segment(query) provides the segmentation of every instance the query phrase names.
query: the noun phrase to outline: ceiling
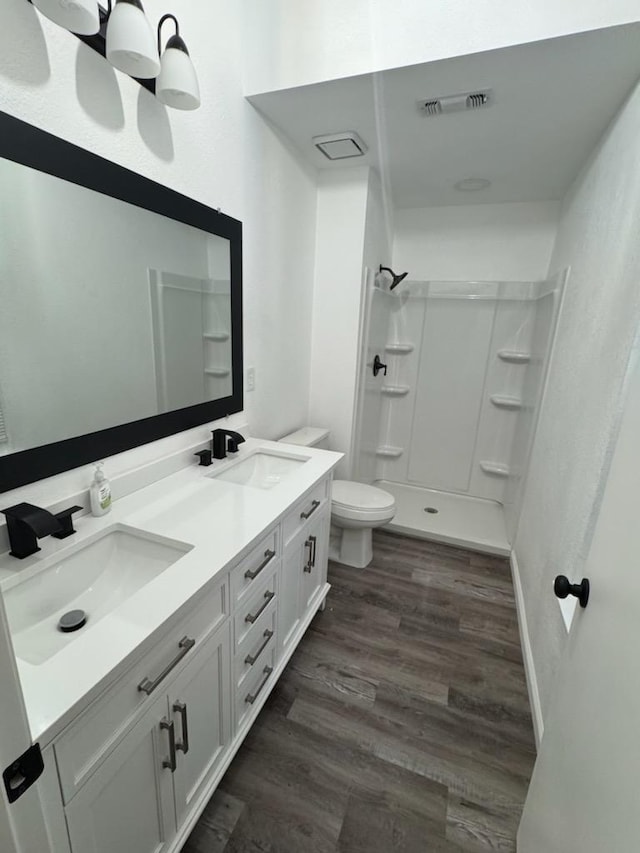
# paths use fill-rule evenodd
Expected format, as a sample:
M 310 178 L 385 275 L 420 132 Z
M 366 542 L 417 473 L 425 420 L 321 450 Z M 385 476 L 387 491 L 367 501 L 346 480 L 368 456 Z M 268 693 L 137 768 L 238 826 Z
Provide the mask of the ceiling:
M 380 171 L 396 208 L 518 201 L 535 201 L 561 199 L 640 75 L 640 27 L 638 23 L 424 64 L 252 96 L 249 101 L 293 143 L 310 163 L 322 170 L 374 164 Z M 493 90 L 493 104 L 479 110 L 425 117 L 416 104 L 421 100 L 489 88 Z M 311 137 L 346 130 L 358 132 L 370 148 L 365 156 L 332 163 L 313 147 Z M 488 178 L 492 185 L 477 192 L 461 192 L 453 185 L 466 178 Z

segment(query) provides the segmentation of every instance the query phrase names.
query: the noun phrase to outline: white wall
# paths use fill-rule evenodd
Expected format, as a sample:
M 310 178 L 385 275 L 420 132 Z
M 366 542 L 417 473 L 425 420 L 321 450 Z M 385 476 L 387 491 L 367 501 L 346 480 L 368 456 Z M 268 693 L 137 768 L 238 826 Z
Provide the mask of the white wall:
M 310 398 L 308 423 L 313 426 L 331 428 L 330 448 L 347 453 L 339 468 L 340 476 L 349 476 L 351 463 L 350 454 L 355 411 L 356 382 L 358 359 L 358 331 L 360 324 L 362 277 L 369 180 L 369 167 L 357 167 L 345 170 L 321 172 L 319 176 L 314 297 L 313 302 L 313 330 L 311 344 Z
M 398 272 L 408 270 L 410 279 L 427 280 L 531 281 L 546 278 L 555 236 L 560 205 L 559 201 L 530 203 L 479 204 L 399 210 L 395 214 L 395 234 L 393 254 L 394 267 Z
M 451 0 L 445 3 L 427 3 L 422 0 L 307 0 L 303 3 L 298 0 L 245 0 L 248 38 L 245 91 L 250 94 L 297 86 L 385 69 L 399 67 L 626 23 L 638 20 L 638 0 L 544 0 Z
M 0 45 L 0 97 L 3 110 L 244 221 L 245 364 L 256 366 L 256 391 L 246 397 L 246 413 L 255 434 L 275 438 L 307 418 L 316 204 L 315 174 L 272 131 L 242 97 L 241 76 L 246 47 L 242 24 L 242 10 L 235 4 L 218 1 L 184 5 L 180 12 L 181 29 L 199 73 L 203 104 L 194 114 L 169 110 L 69 34 L 42 18 L 26 0 L 4 0 Z M 153 26 L 167 9 L 160 0 L 149 0 L 144 5 Z
M 549 382 L 538 423 L 515 548 L 520 569 L 530 637 L 543 711 L 547 708 L 566 635 L 551 583 L 558 572 L 580 580 L 599 506 L 621 408 L 623 387 L 631 345 L 640 319 L 640 161 L 637 154 L 640 135 L 640 86 L 615 120 L 565 200 L 551 266 L 552 273 L 570 265 L 549 372 Z

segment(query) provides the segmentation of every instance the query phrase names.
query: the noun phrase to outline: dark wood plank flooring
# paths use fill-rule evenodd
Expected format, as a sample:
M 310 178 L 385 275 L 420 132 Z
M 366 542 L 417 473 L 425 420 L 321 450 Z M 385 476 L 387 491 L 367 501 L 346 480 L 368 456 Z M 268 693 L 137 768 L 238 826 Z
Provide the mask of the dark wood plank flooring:
M 508 561 L 380 531 L 374 532 L 374 562 L 363 571 L 330 562 L 328 579 L 332 585 L 325 611 L 317 615 L 186 844 L 185 853 L 458 853 L 462 851 L 515 851 L 515 835 L 535 755 L 510 571 Z

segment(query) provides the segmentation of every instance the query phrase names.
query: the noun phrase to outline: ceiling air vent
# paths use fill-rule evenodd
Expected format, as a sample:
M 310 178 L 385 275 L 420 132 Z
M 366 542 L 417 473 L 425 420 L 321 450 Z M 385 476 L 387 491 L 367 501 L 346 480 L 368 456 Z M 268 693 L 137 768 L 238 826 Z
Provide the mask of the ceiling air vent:
M 330 160 L 337 160 L 363 156 L 367 151 L 367 145 L 359 136 L 356 132 L 350 131 L 340 133 L 313 137 L 312 141 L 317 148 Z
M 417 103 L 421 112 L 426 116 L 433 116 L 453 112 L 473 110 L 487 106 L 492 102 L 492 90 L 484 90 L 421 100 Z

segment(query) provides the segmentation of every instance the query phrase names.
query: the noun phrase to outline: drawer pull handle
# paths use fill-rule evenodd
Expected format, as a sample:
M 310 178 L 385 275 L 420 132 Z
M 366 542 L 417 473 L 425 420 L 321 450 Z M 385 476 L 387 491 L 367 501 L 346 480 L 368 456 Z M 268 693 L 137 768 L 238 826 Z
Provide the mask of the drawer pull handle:
M 244 573 L 245 580 L 246 579 L 254 580 L 260 573 L 270 562 L 274 558 L 276 551 L 267 549 L 264 554 L 265 559 L 263 561 L 254 571 L 248 570 Z
M 314 534 L 308 538 L 311 540 L 313 548 L 312 553 L 311 564 L 314 568 L 316 564 L 316 556 L 317 538 Z
M 255 614 L 248 613 L 245 618 L 245 622 L 254 623 L 259 617 L 268 605 L 275 595 L 275 591 L 267 591 L 264 595 L 264 602 L 256 612 Z
M 169 759 L 164 759 L 161 767 L 169 769 L 174 773 L 177 765 L 176 758 L 176 752 L 175 729 L 173 721 L 169 721 L 165 718 L 163 718 L 160 723 L 160 729 L 168 731 L 169 735 L 169 746 L 170 754 Z
M 247 694 L 245 701 L 246 703 L 253 704 L 256 700 L 267 682 L 270 676 L 273 671 L 273 667 L 265 666 L 263 672 L 265 676 L 258 688 L 254 694 Z
M 172 707 L 174 713 L 179 712 L 181 716 L 182 740 L 176 743 L 176 750 L 182 751 L 186 755 L 189 750 L 188 719 L 187 718 L 187 708 L 186 703 L 180 702 L 175 702 Z
M 245 657 L 245 664 L 252 666 L 254 665 L 268 644 L 274 632 L 268 629 L 264 631 L 263 637 L 265 638 L 263 642 L 259 648 L 254 655 L 250 655 L 250 654 Z
M 320 500 L 313 500 L 310 509 L 306 512 L 300 512 L 300 518 L 305 520 L 309 518 L 316 510 L 320 505 Z
M 195 645 L 196 641 L 186 636 L 180 640 L 179 645 L 180 651 L 175 657 L 155 679 L 151 680 L 146 677 L 138 684 L 138 691 L 143 692 L 149 696 L 167 676 L 172 670 Z

